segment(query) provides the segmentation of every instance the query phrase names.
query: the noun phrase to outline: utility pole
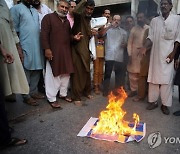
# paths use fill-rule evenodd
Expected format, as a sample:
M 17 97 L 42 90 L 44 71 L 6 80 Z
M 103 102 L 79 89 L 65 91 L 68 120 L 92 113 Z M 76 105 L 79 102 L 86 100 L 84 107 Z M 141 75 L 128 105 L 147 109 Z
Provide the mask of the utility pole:
M 138 11 L 139 0 L 131 0 L 131 17 L 132 15 L 135 19 L 136 17 L 136 15 Z

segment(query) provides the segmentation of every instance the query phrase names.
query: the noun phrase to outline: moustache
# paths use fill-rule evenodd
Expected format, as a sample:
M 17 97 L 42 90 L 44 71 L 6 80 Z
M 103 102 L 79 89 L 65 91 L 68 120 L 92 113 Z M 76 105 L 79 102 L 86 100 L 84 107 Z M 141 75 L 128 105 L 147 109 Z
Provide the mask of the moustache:
M 66 17 L 67 13 L 68 12 L 61 11 L 63 12 L 58 12 L 57 10 L 57 14 L 61 17 Z
M 166 8 L 165 7 L 161 7 L 161 10 L 166 10 Z

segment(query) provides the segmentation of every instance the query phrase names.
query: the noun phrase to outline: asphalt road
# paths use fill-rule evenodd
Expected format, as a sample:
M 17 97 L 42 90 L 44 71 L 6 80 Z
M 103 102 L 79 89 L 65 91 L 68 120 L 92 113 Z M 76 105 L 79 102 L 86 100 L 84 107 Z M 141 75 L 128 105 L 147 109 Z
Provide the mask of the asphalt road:
M 132 115 L 135 111 L 140 117 L 140 121 L 145 122 L 147 126 L 145 138 L 139 143 L 133 142 L 122 144 L 122 143 L 103 141 L 93 139 L 85 137 L 77 137 L 78 133 L 88 120 L 91 117 L 98 117 L 100 112 L 100 111 L 104 110 L 107 104 L 107 99 L 101 95 L 94 95 L 94 98 L 91 100 L 86 100 L 87 106 L 80 107 L 76 106 L 72 103 L 68 103 L 61 100 L 63 110 L 53 110 L 45 100 L 40 100 L 40 106 L 35 107 L 29 106 L 23 103 L 20 96 L 17 97 L 17 102 L 13 103 L 6 103 L 10 124 L 15 130 L 13 136 L 29 139 L 27 145 L 16 147 L 12 147 L 2 151 L 0 151 L 0 154 L 107 154 L 143 154 L 148 153 L 169 154 L 180 153 L 180 117 L 176 117 L 172 115 L 172 113 L 180 108 L 180 104 L 177 97 L 177 86 L 174 89 L 173 105 L 170 110 L 171 114 L 169 115 L 165 115 L 160 111 L 160 102 L 159 107 L 154 110 L 150 111 L 145 109 L 147 105 L 147 100 L 140 102 L 133 102 L 131 97 L 127 99 L 123 107 L 127 112 L 125 119 L 131 121 L 132 119 Z M 147 141 L 148 135 L 154 132 L 158 132 L 158 130 L 161 134 L 161 144 L 157 147 L 153 149 L 150 148 Z

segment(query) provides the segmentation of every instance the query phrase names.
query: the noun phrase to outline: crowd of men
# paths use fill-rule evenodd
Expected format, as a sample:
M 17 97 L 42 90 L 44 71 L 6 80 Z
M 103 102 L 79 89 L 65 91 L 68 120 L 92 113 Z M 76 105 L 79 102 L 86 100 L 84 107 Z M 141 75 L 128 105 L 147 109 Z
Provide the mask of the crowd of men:
M 180 92 L 180 75 L 179 58 L 180 50 L 179 46 L 180 40 L 180 16 L 171 13 L 172 5 L 172 0 L 161 0 L 160 4 L 161 14 L 153 17 L 149 17 L 150 25 L 144 13 L 142 12 L 137 13 L 137 24 L 132 16 L 127 16 L 125 20 L 125 25 L 122 27 L 122 17 L 117 14 L 111 15 L 110 9 L 106 8 L 102 13 L 102 17 L 106 18 L 106 23 L 97 28 L 91 28 L 91 22 L 92 16 L 96 3 L 92 0 L 82 0 L 77 4 L 73 1 L 61 0 L 57 2 L 57 11 L 52 12 L 46 5 L 42 4 L 40 0 L 22 0 L 22 2 L 14 6 L 9 10 L 5 1 L 0 0 L 0 48 L 1 54 L 0 59 L 1 73 L 3 77 L 3 83 L 4 91 L 1 90 L 1 109 L 0 126 L 5 133 L 0 134 L 0 144 L 5 146 L 10 145 L 18 145 L 25 144 L 26 140 L 22 139 L 12 138 L 9 131 L 6 114 L 5 115 L 3 92 L 6 97 L 15 94 L 22 94 L 23 99 L 26 104 L 34 106 L 38 106 L 38 99 L 42 99 L 46 97 L 48 102 L 52 108 L 58 108 L 62 109 L 57 97 L 58 97 L 79 106 L 83 106 L 82 95 L 92 100 L 93 96 L 91 93 L 92 89 L 96 95 L 101 94 L 106 97 L 112 89 L 114 91 L 122 86 L 130 90 L 127 96 L 132 97 L 134 102 L 138 102 L 144 100 L 148 96 L 148 100 L 149 104 L 146 110 L 152 110 L 158 107 L 159 95 L 161 99 L 161 109 L 163 113 L 167 115 L 170 113 L 168 107 L 172 106 L 173 83 L 179 86 Z M 90 40 L 93 36 L 95 38 L 96 56 L 94 57 L 89 47 Z M 115 71 L 115 86 L 110 90 L 110 82 L 112 71 Z M 92 73 L 89 64 L 93 61 L 94 68 Z M 177 72 L 174 80 L 174 67 Z M 180 111 L 173 113 L 179 116 Z M 91 80 L 91 72 L 94 76 Z

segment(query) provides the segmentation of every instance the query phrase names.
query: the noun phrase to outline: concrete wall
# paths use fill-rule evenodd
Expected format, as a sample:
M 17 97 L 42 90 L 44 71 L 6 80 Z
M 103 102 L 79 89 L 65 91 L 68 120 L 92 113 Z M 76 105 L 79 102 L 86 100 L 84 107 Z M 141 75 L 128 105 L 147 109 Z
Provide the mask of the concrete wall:
M 54 10 L 55 6 L 54 5 L 54 1 L 56 0 L 41 0 L 42 3 L 47 5 L 47 6 L 53 10 Z M 18 0 L 6 0 L 9 1 L 13 1 L 14 3 L 15 4 L 16 4 Z
M 54 4 L 54 0 L 41 0 L 42 3 L 47 5 L 49 8 L 52 8 L 50 9 L 54 11 L 55 7 Z
M 100 6 L 109 5 L 118 4 L 131 2 L 131 0 L 95 0 L 96 5 L 97 7 Z
M 117 4 L 128 3 L 134 1 L 149 1 L 147 0 L 95 0 L 96 6 L 96 7 L 110 5 Z M 53 10 L 57 9 L 56 8 L 56 3 L 55 1 L 57 0 L 41 0 L 42 2 L 43 3 L 50 7 Z M 176 13 L 180 13 L 180 0 L 172 0 L 173 2 L 173 6 L 174 6 L 172 11 L 176 14 Z M 135 13 L 136 11 L 137 6 L 134 8 L 133 7 L 136 5 L 132 6 L 132 11 L 132 15 L 134 14 L 133 11 L 134 11 L 133 9 L 135 9 Z M 16 3 L 19 0 L 6 0 L 9 1 L 14 1 L 15 5 Z M 159 5 L 160 0 L 153 0 Z M 158 7 L 158 12 L 160 11 Z

